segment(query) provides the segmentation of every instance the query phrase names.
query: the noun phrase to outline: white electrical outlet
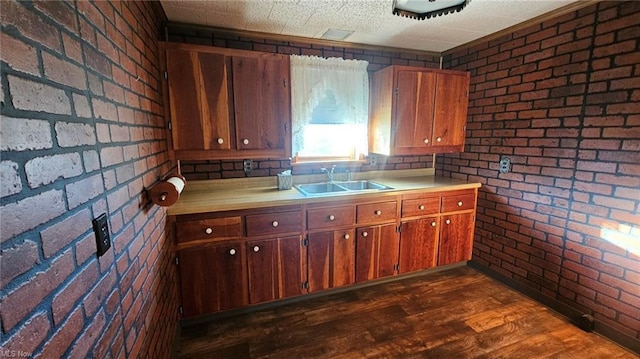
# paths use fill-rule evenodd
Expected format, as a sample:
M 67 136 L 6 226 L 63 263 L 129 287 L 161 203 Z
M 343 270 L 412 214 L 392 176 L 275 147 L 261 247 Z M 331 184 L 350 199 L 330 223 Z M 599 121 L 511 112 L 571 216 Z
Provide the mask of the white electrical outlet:
M 500 174 L 501 173 L 506 173 L 510 172 L 511 168 L 511 163 L 510 158 L 506 156 L 502 156 L 500 160 L 499 167 Z

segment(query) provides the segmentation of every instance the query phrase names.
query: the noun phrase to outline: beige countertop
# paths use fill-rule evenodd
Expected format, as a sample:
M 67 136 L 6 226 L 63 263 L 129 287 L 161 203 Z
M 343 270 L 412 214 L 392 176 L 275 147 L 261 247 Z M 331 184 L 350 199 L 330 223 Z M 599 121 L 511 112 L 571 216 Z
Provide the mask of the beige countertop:
M 366 196 L 396 196 L 401 193 L 426 192 L 467 189 L 480 187 L 480 183 L 462 181 L 455 179 L 434 176 L 433 169 L 363 172 L 353 173 L 353 180 L 368 179 L 393 188 L 392 190 L 339 193 L 335 193 L 311 196 L 306 196 L 294 188 L 287 190 L 278 190 L 276 176 L 268 177 L 214 180 L 192 181 L 188 182 L 177 203 L 167 209 L 168 215 L 179 215 L 265 207 L 330 201 L 339 199 L 343 200 L 351 198 L 366 198 Z M 326 175 L 293 176 L 293 184 L 322 182 L 326 181 Z M 343 173 L 335 173 L 335 181 L 343 180 Z

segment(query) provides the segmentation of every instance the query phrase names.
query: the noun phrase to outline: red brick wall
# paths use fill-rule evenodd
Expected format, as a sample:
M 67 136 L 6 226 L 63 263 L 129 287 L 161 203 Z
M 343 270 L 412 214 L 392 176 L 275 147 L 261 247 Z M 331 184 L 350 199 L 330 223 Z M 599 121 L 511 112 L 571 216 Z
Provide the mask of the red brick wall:
M 440 57 L 432 55 L 400 50 L 392 51 L 331 46 L 315 42 L 292 41 L 282 40 L 278 41 L 262 38 L 233 35 L 203 28 L 193 28 L 174 25 L 168 26 L 169 41 L 275 53 L 290 54 L 365 60 L 369 62 L 368 70 L 372 72 L 391 65 L 405 65 L 421 67 L 438 68 Z M 286 169 L 291 169 L 290 161 L 284 159 L 272 159 L 264 161 L 255 161 L 255 170 L 245 176 L 242 161 L 181 161 L 181 167 L 182 173 L 188 180 L 207 179 L 272 176 Z M 349 170 L 353 172 L 362 171 L 410 169 L 417 168 L 431 168 L 433 161 L 432 156 L 397 156 L 391 157 L 378 156 L 375 165 L 365 164 L 360 166 L 350 165 Z M 293 168 L 293 174 L 301 174 L 320 173 L 320 168 L 327 164 L 297 166 Z
M 640 2 L 602 2 L 446 56 L 443 67 L 471 71 L 472 81 L 465 153 L 437 157 L 436 174 L 482 182 L 480 193 L 473 260 L 583 313 L 593 314 L 596 320 L 635 338 L 640 338 L 640 57 Z M 498 165 L 501 156 L 510 156 L 513 165 L 511 173 L 499 174 Z M 632 250 L 610 243 L 614 237 L 636 247 Z
M 18 356 L 33 355 L 47 358 L 68 357 L 169 357 L 178 320 L 177 309 L 178 304 L 173 250 L 164 209 L 149 204 L 144 191 L 171 169 L 165 137 L 157 44 L 164 15 L 158 4 L 147 2 L 25 2 L 3 1 L 1 15 L 1 45 L 0 97 L 2 113 L 0 147 L 2 152 L 1 169 L 0 245 L 2 250 L 0 284 L 1 352 Z M 91 220 L 102 213 L 107 213 L 113 241 L 112 249 L 98 259 Z

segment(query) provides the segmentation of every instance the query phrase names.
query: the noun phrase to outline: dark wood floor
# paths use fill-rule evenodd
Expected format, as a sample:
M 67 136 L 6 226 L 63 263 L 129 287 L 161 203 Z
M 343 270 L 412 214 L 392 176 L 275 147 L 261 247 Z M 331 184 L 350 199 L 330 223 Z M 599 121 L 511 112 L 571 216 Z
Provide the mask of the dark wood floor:
M 178 358 L 451 358 L 638 358 L 638 356 L 595 334 L 585 332 L 571 324 L 563 317 L 530 299 L 468 267 L 461 267 L 445 271 L 309 300 L 184 328 L 178 352 Z

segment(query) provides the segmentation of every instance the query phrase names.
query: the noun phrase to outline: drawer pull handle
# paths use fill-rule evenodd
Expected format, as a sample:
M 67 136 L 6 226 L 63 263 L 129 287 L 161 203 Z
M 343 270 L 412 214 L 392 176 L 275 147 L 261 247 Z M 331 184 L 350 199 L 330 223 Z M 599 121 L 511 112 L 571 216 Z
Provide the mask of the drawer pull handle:
M 424 210 L 425 206 L 423 205 L 419 205 L 418 208 L 420 210 Z
M 213 233 L 213 229 L 210 227 L 209 227 L 205 229 L 205 233 L 207 234 L 211 234 Z
M 379 210 L 377 210 L 374 212 L 376 216 L 377 214 L 378 216 L 382 214 L 383 213 Z
M 439 142 L 443 141 L 442 140 L 442 138 L 441 137 L 437 137 L 436 141 Z
M 229 254 L 232 256 L 236 254 L 236 250 L 232 248 L 231 250 L 230 248 Z
M 365 237 L 369 236 L 368 235 L 368 232 L 364 231 L 366 232 L 362 232 L 362 236 Z
M 348 240 L 350 237 L 350 235 L 349 234 L 345 234 L 344 237 L 344 239 Z
M 429 139 L 426 138 L 422 141 L 426 144 L 428 144 L 429 143 Z
M 448 226 L 451 222 L 448 218 L 445 222 Z
M 224 143 L 224 139 L 222 138 L 218 138 L 217 141 L 218 144 L 222 144 Z
M 436 227 L 437 223 L 434 221 L 430 223 L 432 224 L 431 225 L 432 227 Z
M 272 224 L 273 227 L 277 227 L 279 224 L 279 222 L 277 221 L 273 221 Z
M 335 216 L 333 215 L 329 215 L 328 219 L 331 221 L 334 221 L 335 220 Z
M 256 245 L 256 246 L 253 247 L 253 251 L 255 252 L 259 252 L 260 248 L 260 247 Z
M 460 207 L 464 204 L 463 203 L 462 201 L 458 201 L 457 204 L 458 207 Z
M 242 140 L 242 142 L 244 145 L 248 145 L 249 144 L 249 140 L 245 138 L 245 139 Z

